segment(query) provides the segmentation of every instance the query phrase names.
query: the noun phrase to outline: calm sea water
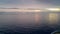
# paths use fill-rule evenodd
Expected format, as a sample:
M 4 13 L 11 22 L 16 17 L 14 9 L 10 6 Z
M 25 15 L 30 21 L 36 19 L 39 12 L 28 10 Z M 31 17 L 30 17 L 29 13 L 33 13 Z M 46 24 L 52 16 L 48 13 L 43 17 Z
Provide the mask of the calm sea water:
M 51 34 L 52 32 L 60 30 L 60 13 L 56 12 L 58 13 L 54 13 L 42 12 L 0 12 L 0 34 Z

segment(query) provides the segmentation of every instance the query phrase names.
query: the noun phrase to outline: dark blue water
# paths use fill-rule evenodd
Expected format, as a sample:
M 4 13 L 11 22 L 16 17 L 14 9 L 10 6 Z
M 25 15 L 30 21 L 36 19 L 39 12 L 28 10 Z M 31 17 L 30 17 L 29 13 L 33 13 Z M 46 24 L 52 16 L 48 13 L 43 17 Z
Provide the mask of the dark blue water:
M 44 12 L 36 12 L 38 13 L 32 12 L 0 12 L 0 34 L 51 34 L 52 32 L 60 30 L 60 13 L 50 13 L 46 12 L 48 13 Z

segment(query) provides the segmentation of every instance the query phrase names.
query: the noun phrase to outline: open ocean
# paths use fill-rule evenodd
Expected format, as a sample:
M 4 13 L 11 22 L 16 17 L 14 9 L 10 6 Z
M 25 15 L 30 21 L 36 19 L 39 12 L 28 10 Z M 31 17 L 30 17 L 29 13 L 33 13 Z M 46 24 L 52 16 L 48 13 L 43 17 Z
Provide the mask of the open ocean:
M 0 34 L 51 34 L 52 32 L 60 30 L 60 13 L 58 12 L 0 12 Z

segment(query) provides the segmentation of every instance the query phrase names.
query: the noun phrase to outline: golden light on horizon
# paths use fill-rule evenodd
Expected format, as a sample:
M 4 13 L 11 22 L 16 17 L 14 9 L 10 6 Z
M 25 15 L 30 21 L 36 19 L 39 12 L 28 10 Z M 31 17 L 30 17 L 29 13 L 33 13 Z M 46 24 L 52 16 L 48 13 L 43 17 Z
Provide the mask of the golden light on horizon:
M 60 11 L 60 8 L 47 8 L 47 10 L 52 11 Z
M 35 10 L 35 12 L 41 12 L 41 10 Z
M 21 8 L 17 9 L 0 9 L 0 11 L 11 12 L 46 12 L 50 11 L 55 12 L 60 12 L 60 8 L 47 8 L 43 9 L 37 8 Z
M 18 10 L 18 12 L 43 12 L 40 10 L 36 10 L 38 9 L 34 10 L 30 10 L 26 9 L 24 10 Z
M 0 11 L 9 12 L 43 12 L 41 10 L 35 9 L 36 10 L 32 9 L 0 9 Z

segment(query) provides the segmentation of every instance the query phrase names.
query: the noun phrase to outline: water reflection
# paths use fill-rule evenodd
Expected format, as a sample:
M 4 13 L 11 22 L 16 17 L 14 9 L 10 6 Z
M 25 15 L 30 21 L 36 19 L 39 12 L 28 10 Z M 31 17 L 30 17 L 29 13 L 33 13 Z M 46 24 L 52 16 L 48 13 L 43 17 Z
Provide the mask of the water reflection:
M 23 13 L 21 12 L 21 13 L 17 13 L 17 15 L 13 15 L 10 13 L 7 14 L 6 15 L 4 14 L 4 15 L 0 15 L 0 27 L 1 28 L 0 31 L 6 31 L 7 32 L 9 31 L 9 33 L 11 32 L 10 30 L 13 30 L 15 32 L 15 31 L 20 33 L 23 32 L 25 34 L 25 33 L 28 33 L 29 34 L 33 32 L 38 34 L 38 32 L 41 34 L 42 33 L 44 32 L 44 34 L 46 33 L 48 33 L 48 34 L 51 33 L 52 31 L 57 30 L 58 28 L 57 24 L 59 24 L 60 27 L 60 24 L 58 22 L 60 22 L 60 13 L 49 13 L 47 12 L 46 14 L 45 12 L 40 12 L 38 13 L 38 12 L 31 12 L 31 13 L 28 13 L 28 12 Z M 57 29 L 56 29 L 55 25 L 54 27 L 49 26 L 49 23 L 50 25 L 54 25 L 55 24 L 57 26 Z M 16 14 L 15 12 L 14 14 Z M 37 25 L 39 25 L 37 26 Z M 10 15 L 9 15 L 10 14 Z M 47 24 L 48 24 L 48 25 Z M 35 32 L 36 31 L 36 32 Z M 29 32 L 29 33 L 28 33 Z
M 49 23 L 52 24 L 56 24 L 58 21 L 58 14 L 54 13 L 50 13 L 49 16 Z
M 38 15 L 40 14 L 35 14 L 35 22 L 37 23 L 41 20 L 38 18 L 42 18 Z
M 38 14 L 40 13 L 36 13 L 34 17 L 36 23 L 40 22 L 42 20 L 45 22 L 49 22 L 49 24 L 55 24 L 59 22 L 60 17 L 58 16 L 60 16 L 59 13 L 44 13 Z

